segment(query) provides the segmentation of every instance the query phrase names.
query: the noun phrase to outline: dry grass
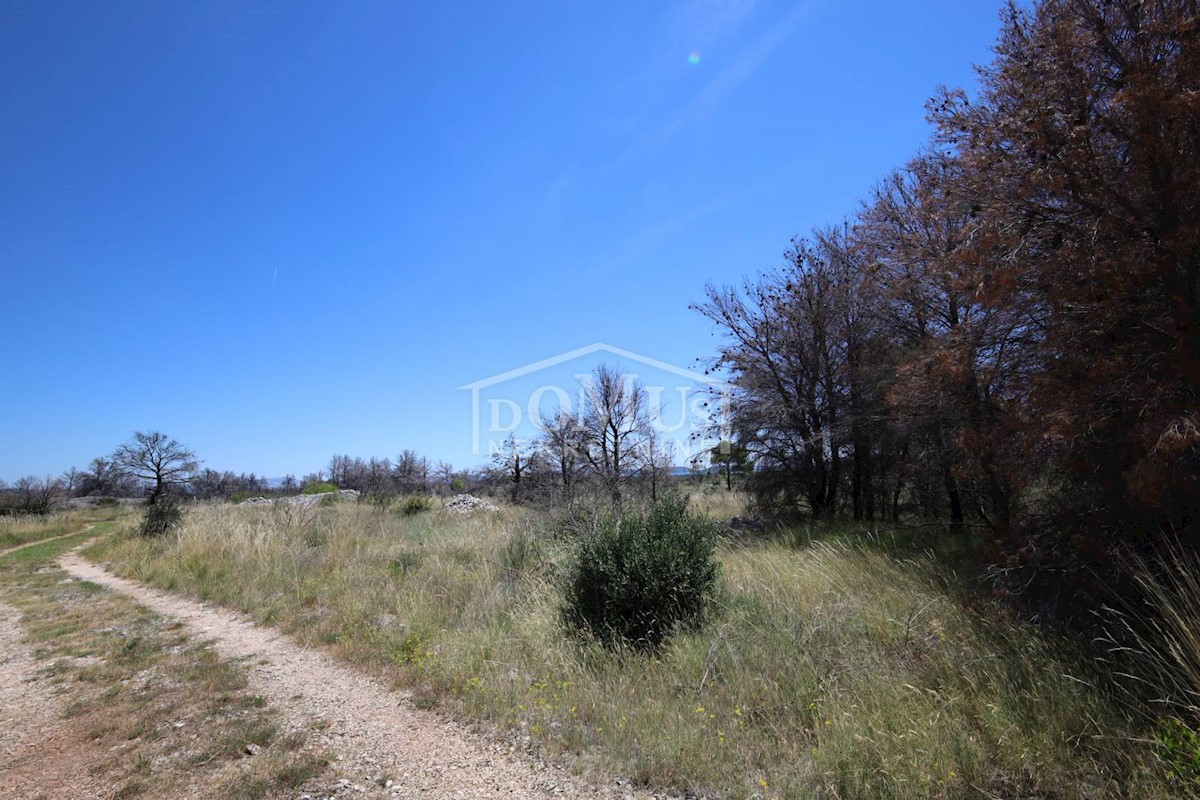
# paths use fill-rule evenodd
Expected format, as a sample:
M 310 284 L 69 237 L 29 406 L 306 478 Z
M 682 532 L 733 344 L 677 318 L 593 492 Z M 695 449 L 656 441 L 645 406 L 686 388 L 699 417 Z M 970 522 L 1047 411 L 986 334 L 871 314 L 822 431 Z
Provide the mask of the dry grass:
M 658 657 L 608 651 L 574 642 L 561 630 L 556 579 L 570 544 L 540 532 L 541 521 L 517 509 L 460 518 L 439 512 L 409 516 L 349 503 L 302 518 L 272 508 L 193 507 L 179 533 L 160 542 L 112 538 L 93 557 L 114 561 L 120 573 L 241 609 L 369 668 L 386 671 L 415 692 L 419 702 L 494 721 L 533 746 L 573 757 L 577 768 L 724 797 L 1153 797 L 1169 795 L 1154 752 L 1112 703 L 1090 688 L 1064 646 L 1023 625 L 982 616 L 959 603 L 931 563 L 838 544 L 798 548 L 763 542 L 724 547 L 721 611 L 703 631 L 680 636 Z M 721 517 L 734 512 L 723 491 L 713 503 Z
M 726 521 L 735 516 L 743 516 L 748 513 L 749 497 L 743 492 L 737 489 L 728 492 L 722 483 L 708 481 L 697 485 L 685 484 L 690 507 L 696 510 L 707 514 L 718 520 Z
M 1143 606 L 1127 608 L 1115 615 L 1117 628 L 1109 638 L 1116 667 L 1116 681 L 1132 698 L 1131 708 L 1138 709 L 1149 705 L 1148 722 L 1156 726 L 1155 733 L 1163 760 L 1168 764 L 1172 780 L 1191 794 L 1200 794 L 1200 554 L 1177 541 L 1169 541 L 1157 560 L 1136 560 L 1134 575 L 1142 590 Z
M 0 550 L 5 550 L 45 539 L 64 535 L 80 530 L 84 525 L 109 519 L 119 512 L 113 509 L 79 509 L 44 515 L 28 515 L 0 516 Z
M 114 594 L 86 582 L 73 581 L 53 563 L 60 553 L 92 534 L 130 528 L 136 521 L 129 515 L 112 510 L 69 513 L 24 521 L 23 531 L 33 539 L 44 539 L 95 522 L 95 527 L 70 538 L 43 543 L 0 558 L 0 600 L 21 610 L 21 624 L 65 703 L 62 712 L 45 708 L 43 715 L 65 714 L 71 720 L 64 735 L 44 757 L 46 787 L 63 778 L 64 764 L 87 763 L 86 782 L 92 786 L 111 786 L 114 797 L 154 797 L 187 796 L 260 798 L 283 797 L 324 769 L 324 755 L 304 747 L 304 737 L 278 735 L 276 712 L 245 691 L 246 675 L 243 665 L 222 660 L 207 646 L 184 635 L 178 626 Z M 251 743 L 263 748 L 253 759 L 244 750 Z

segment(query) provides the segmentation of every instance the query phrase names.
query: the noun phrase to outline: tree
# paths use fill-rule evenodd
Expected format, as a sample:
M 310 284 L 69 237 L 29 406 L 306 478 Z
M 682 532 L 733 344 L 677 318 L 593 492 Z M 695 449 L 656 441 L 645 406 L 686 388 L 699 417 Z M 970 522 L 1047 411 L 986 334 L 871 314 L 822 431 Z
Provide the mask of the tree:
M 622 489 L 624 482 L 638 471 L 645 457 L 644 443 L 649 425 L 646 392 L 636 381 L 629 380 L 614 368 L 601 364 L 595 368 L 583 388 L 583 406 L 579 419 L 585 459 L 606 488 L 614 513 L 619 512 L 622 504 Z
M 124 496 L 137 491 L 130 476 L 109 458 L 97 457 L 90 462 L 89 469 L 80 474 L 75 493 L 80 496 Z
M 451 492 L 456 474 L 453 464 L 439 459 L 434 466 L 433 471 L 433 475 L 436 487 L 440 491 Z
M 643 454 L 642 473 L 649 486 L 651 504 L 657 504 L 659 499 L 659 488 L 667 478 L 674 461 L 674 452 L 673 443 L 668 440 L 664 441 L 657 426 L 657 421 L 652 421 L 646 427 Z
M 872 517 L 888 503 L 895 519 L 904 500 L 963 529 L 974 516 L 994 533 L 990 551 L 1007 565 L 992 571 L 997 580 L 1028 596 L 1037 582 L 1054 594 L 1073 588 L 1072 607 L 1095 607 L 1079 595 L 1106 593 L 1119 584 L 1128 551 L 1155 552 L 1168 536 L 1200 549 L 1200 106 L 1200 11 L 1195 0 L 1038 0 L 1026 6 L 1009 3 L 993 63 L 982 69 L 978 97 L 946 89 L 927 106 L 937 131 L 931 146 L 884 182 L 850 226 L 794 241 L 785 266 L 734 289 L 709 287 L 700 310 L 725 337 L 714 367 L 731 375 L 733 434 L 754 454 L 756 497 L 786 511 L 804 503 L 818 517 L 844 509 L 847 488 L 855 517 Z
M 1069 582 L 1094 580 L 1098 559 L 1126 547 L 1146 550 L 1166 534 L 1200 548 L 1200 227 L 1200 118 L 1195 89 L 1200 83 L 1200 38 L 1195 0 L 1043 0 L 1028 8 L 1009 5 L 993 63 L 982 71 L 978 98 L 959 90 L 942 92 L 928 107 L 937 128 L 937 146 L 953 153 L 963 168 L 954 178 L 960 195 L 975 197 L 978 231 L 967 257 L 978 267 L 978 294 L 985 308 L 1021 314 L 1020 332 L 1028 344 L 1031 365 L 1010 400 L 1024 409 L 1019 458 L 1023 465 L 1044 464 L 1043 525 L 1031 520 L 1016 527 L 1008 548 L 1023 560 L 1038 559 L 1055 590 Z
M 398 490 L 405 492 L 426 492 L 428 488 L 429 463 L 426 458 L 420 456 L 412 450 L 406 449 L 397 456 L 393 469 Z
M 1009 529 L 1011 508 L 1023 471 L 1013 469 L 1020 420 L 1019 399 L 1028 374 L 1033 306 L 1027 301 L 999 306 L 989 303 L 983 290 L 995 255 L 989 238 L 981 234 L 983 223 L 976 195 L 963 185 L 969 170 L 959 158 L 932 151 L 913 160 L 905 170 L 896 172 L 877 189 L 859 228 L 869 255 L 876 298 L 874 312 L 880 326 L 892 339 L 895 367 L 888 400 L 905 422 L 907 443 L 926 455 L 915 468 L 936 470 L 946 493 L 952 525 L 962 527 L 968 507 L 999 530 Z
M 569 504 L 574 500 L 577 483 L 582 476 L 587 440 L 584 430 L 577 419 L 565 409 L 559 409 L 555 413 L 539 420 L 540 435 L 537 444 L 546 462 L 551 465 L 556 472 L 563 501 Z
M 186 484 L 199 467 L 199 462 L 194 453 L 176 440 L 156 431 L 146 433 L 136 432 L 132 440 L 118 447 L 112 457 L 113 464 L 126 471 L 138 480 L 151 486 L 149 502 L 152 506 L 166 493 Z
M 70 467 L 58 479 L 63 491 L 69 496 L 73 497 L 80 489 L 86 475 L 87 474 L 74 467 Z
M 725 477 L 727 492 L 732 488 L 731 476 L 734 469 L 744 472 L 749 463 L 749 450 L 743 446 L 724 439 L 711 449 L 709 455 L 710 463 L 715 466 L 719 466 Z
M 61 481 L 48 476 L 44 479 L 39 479 L 33 476 L 24 476 L 10 487 L 0 481 L 0 514 L 42 514 L 48 512 L 65 490 Z
M 734 437 L 750 450 L 762 467 L 755 475 L 755 490 L 760 502 L 775 505 L 786 513 L 795 513 L 803 500 L 814 517 L 836 513 L 843 476 L 843 460 L 852 448 L 847 367 L 847 325 L 854 321 L 845 311 L 860 284 L 841 244 L 842 233 L 830 232 L 794 241 L 783 270 L 762 274 L 756 282 L 748 280 L 739 288 L 708 286 L 708 302 L 693 307 L 716 324 L 726 340 L 712 368 L 729 372 L 734 389 L 729 406 Z
M 514 504 L 523 500 L 523 491 L 522 482 L 535 467 L 537 459 L 537 453 L 524 443 L 517 440 L 514 435 L 510 434 L 501 450 L 495 453 L 493 457 L 493 465 L 496 470 L 510 485 L 510 498 Z

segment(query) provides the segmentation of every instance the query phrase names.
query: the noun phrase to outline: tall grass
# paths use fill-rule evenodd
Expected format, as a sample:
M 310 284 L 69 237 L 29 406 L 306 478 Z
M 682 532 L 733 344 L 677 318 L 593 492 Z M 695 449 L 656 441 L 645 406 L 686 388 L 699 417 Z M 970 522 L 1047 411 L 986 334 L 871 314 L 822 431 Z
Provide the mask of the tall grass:
M 1175 784 L 1200 796 L 1200 554 L 1176 541 L 1169 541 L 1157 560 L 1138 559 L 1134 563 L 1134 574 L 1142 594 L 1142 605 L 1115 613 L 1117 629 L 1109 638 L 1118 665 L 1117 683 L 1126 687 L 1135 708 L 1149 700 L 1148 718 L 1156 725 L 1155 738 Z
M 656 656 L 580 644 L 562 631 L 559 584 L 572 543 L 541 532 L 538 519 L 514 508 L 492 515 L 455 516 L 441 512 L 410 516 L 358 504 L 321 509 L 303 519 L 267 507 L 194 507 L 178 532 L 158 541 L 111 539 L 96 554 L 125 574 L 236 607 L 372 669 L 384 670 L 425 704 L 492 721 L 512 731 L 517 743 L 572 758 L 579 769 L 723 797 L 839 798 L 996 796 L 1165 797 L 1169 786 L 1141 729 L 1091 686 L 1067 647 L 1030 627 L 971 611 L 954 596 L 933 562 L 836 542 L 799 547 L 762 540 L 720 548 L 723 575 L 717 614 L 699 631 L 682 633 Z
M 46 515 L 28 515 L 0 516 L 0 550 L 3 550 L 75 532 L 88 523 L 110 519 L 123 514 L 121 510 L 113 508 L 93 508 L 56 511 Z
M 727 491 L 722 483 L 705 482 L 698 484 L 684 484 L 683 490 L 688 499 L 690 508 L 710 516 L 719 521 L 728 521 L 731 517 L 747 515 L 750 497 L 740 490 Z

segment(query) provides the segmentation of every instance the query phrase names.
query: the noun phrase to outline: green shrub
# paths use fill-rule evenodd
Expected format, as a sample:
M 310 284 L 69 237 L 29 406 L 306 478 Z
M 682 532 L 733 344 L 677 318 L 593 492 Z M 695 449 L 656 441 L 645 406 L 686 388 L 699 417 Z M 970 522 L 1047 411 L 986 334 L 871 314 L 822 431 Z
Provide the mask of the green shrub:
M 618 517 L 599 517 L 580 539 L 576 556 L 567 570 L 563 614 L 568 626 L 607 645 L 625 644 L 641 649 L 658 649 L 676 629 L 697 627 L 715 594 L 720 566 L 714 561 L 715 531 L 708 519 L 688 511 L 684 499 L 668 499 L 657 504 L 646 513 L 631 513 Z
M 1161 756 L 1168 765 L 1172 779 L 1194 791 L 1200 790 L 1200 735 L 1177 717 L 1170 717 L 1160 724 L 1156 737 L 1161 749 Z
M 147 506 L 144 516 L 137 530 L 138 535 L 145 537 L 156 537 L 164 535 L 172 529 L 178 526 L 182 519 L 182 508 L 179 502 L 173 498 L 163 497 L 156 502 Z
M 319 482 L 317 483 L 311 483 L 307 485 L 302 489 L 301 494 L 308 495 L 322 494 L 335 492 L 339 489 L 336 485 L 328 482 Z
M 359 500 L 369 504 L 383 511 L 388 509 L 396 498 L 394 495 L 383 492 L 377 491 L 366 493 L 360 496 Z
M 432 500 L 428 496 L 417 494 L 405 496 L 399 507 L 402 514 L 412 516 L 432 509 Z

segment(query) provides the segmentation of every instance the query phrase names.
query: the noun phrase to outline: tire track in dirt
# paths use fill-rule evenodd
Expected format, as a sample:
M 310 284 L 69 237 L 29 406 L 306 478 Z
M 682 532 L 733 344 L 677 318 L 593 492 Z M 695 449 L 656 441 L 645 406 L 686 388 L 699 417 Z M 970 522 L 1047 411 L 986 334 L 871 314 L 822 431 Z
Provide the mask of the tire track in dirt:
M 432 712 L 419 710 L 403 695 L 381 681 L 337 663 L 328 654 L 298 645 L 276 630 L 257 626 L 238 614 L 150 588 L 113 575 L 71 552 L 61 558 L 58 564 L 71 575 L 121 593 L 160 614 L 184 623 L 192 634 L 211 641 L 212 646 L 223 658 L 246 659 L 251 689 L 283 713 L 287 730 L 303 730 L 337 755 L 333 767 L 337 777 L 327 793 L 358 797 L 442 798 L 449 800 L 484 798 L 629 797 L 628 786 L 599 788 L 582 785 L 562 770 L 519 755 Z
M 0 559 L 12 553 L 43 544 L 67 538 L 81 534 L 91 530 L 95 527 L 96 523 L 88 523 L 85 527 L 78 531 L 33 541 L 5 549 L 0 551 Z

